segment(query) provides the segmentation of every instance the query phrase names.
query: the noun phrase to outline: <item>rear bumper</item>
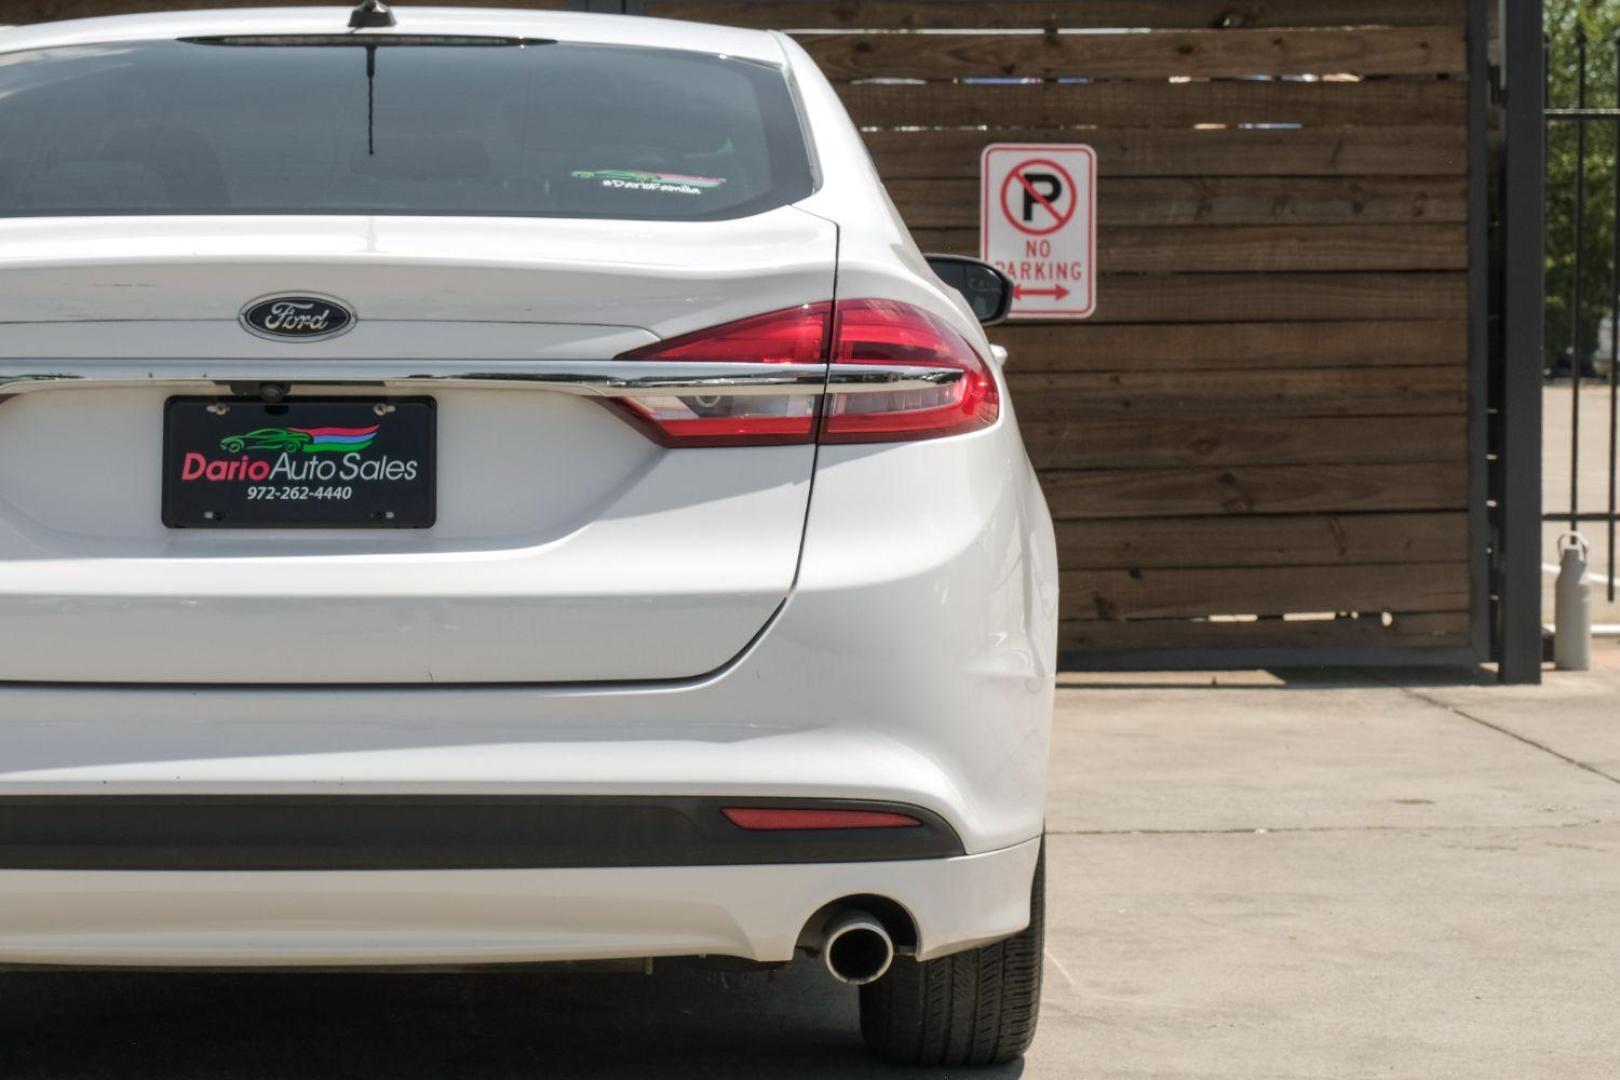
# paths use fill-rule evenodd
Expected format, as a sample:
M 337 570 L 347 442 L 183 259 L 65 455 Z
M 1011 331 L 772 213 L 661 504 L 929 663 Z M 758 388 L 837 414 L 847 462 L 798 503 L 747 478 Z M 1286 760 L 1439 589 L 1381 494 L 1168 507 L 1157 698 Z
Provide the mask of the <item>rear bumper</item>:
M 864 892 L 891 897 L 911 914 L 919 931 L 918 955 L 928 959 L 1011 935 L 1028 924 L 1028 893 L 1040 842 L 1033 841 L 981 855 L 907 861 L 792 865 L 453 871 L 191 872 L 0 871 L 0 964 L 86 966 L 355 966 L 496 964 L 698 955 L 737 957 L 762 962 L 790 961 L 806 921 L 827 903 Z

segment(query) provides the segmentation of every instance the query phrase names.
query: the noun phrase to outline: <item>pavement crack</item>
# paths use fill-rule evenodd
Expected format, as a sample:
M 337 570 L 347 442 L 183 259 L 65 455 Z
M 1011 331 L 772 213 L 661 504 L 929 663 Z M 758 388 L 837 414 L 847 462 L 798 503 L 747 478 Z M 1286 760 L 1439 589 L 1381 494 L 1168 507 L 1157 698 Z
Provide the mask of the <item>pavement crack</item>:
M 1456 706 L 1410 687 L 1387 681 L 1374 672 L 1374 677 L 1414 699 L 1442 709 L 1465 720 L 1499 733 L 1614 784 L 1620 784 L 1620 778 L 1591 764 L 1569 756 L 1547 745 L 1504 726 L 1471 713 L 1461 707 Z

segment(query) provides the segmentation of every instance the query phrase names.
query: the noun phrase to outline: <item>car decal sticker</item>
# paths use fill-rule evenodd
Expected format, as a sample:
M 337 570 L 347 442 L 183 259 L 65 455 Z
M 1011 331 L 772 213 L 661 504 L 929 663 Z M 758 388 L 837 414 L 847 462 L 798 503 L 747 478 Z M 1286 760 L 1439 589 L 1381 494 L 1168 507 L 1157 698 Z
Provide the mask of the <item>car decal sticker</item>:
M 724 178 L 693 176 L 681 174 L 619 169 L 575 170 L 570 174 L 575 180 L 597 182 L 602 188 L 632 191 L 648 191 L 687 195 L 699 195 L 719 188 L 727 182 Z

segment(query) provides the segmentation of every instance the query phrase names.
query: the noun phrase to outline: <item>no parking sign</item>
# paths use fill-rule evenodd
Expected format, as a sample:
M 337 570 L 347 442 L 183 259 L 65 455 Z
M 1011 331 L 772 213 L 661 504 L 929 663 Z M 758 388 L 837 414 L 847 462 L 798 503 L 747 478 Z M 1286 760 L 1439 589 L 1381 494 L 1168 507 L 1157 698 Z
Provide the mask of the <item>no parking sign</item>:
M 1089 146 L 1048 144 L 991 144 L 982 154 L 981 257 L 1005 271 L 1015 282 L 1015 296 L 1010 318 L 1083 319 L 1093 314 L 1096 304 L 1096 155 Z

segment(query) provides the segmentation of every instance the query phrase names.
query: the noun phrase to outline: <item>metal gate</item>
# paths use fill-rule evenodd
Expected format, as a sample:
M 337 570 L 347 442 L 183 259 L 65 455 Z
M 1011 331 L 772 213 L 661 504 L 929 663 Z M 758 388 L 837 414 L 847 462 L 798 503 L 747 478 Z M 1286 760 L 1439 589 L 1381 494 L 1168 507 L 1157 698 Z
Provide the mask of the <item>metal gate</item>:
M 1548 402 L 1549 500 L 1543 518 L 1555 528 L 1581 532 L 1596 542 L 1593 558 L 1610 611 L 1616 601 L 1617 466 L 1620 462 L 1620 227 L 1620 40 L 1590 42 L 1582 29 L 1570 38 L 1560 35 L 1547 38 L 1549 195 L 1547 345 L 1544 364 Z

